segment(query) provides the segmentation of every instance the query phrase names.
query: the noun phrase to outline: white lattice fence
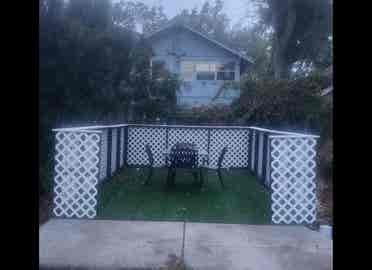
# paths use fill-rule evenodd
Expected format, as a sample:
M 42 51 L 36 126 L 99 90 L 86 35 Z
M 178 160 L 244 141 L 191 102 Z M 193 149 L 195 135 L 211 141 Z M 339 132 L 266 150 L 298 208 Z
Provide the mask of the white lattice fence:
M 195 128 L 171 128 L 169 129 L 168 138 L 168 148 L 172 147 L 177 143 L 183 142 L 196 144 L 199 150 L 207 152 L 208 150 L 208 131 L 207 129 Z M 201 157 L 199 157 L 199 164 L 201 161 Z
M 271 180 L 271 187 L 272 191 L 271 198 L 272 219 L 273 223 L 284 223 L 288 224 L 293 223 L 313 223 L 316 219 L 316 201 L 315 170 L 316 164 L 315 160 L 316 152 L 315 148 L 316 144 L 316 139 L 311 137 L 298 137 L 270 136 Z
M 216 168 L 217 166 L 218 158 L 224 146 L 228 146 L 228 151 L 222 163 L 222 167 L 227 168 L 233 167 L 238 168 L 248 167 L 248 160 L 249 138 L 249 130 L 245 129 L 210 129 L 210 168 Z
M 97 186 L 99 175 L 99 155 L 101 135 L 100 132 L 56 132 L 56 139 L 55 171 L 54 184 L 54 206 L 53 213 L 58 217 L 76 217 L 81 218 L 83 217 L 92 218 L 96 216 L 97 194 Z
M 147 144 L 151 145 L 154 156 L 154 166 L 165 166 L 165 160 L 163 154 L 166 149 L 166 128 L 156 127 L 128 127 L 128 154 L 127 161 L 129 165 L 147 165 L 148 161 L 147 156 L 145 150 L 145 145 Z

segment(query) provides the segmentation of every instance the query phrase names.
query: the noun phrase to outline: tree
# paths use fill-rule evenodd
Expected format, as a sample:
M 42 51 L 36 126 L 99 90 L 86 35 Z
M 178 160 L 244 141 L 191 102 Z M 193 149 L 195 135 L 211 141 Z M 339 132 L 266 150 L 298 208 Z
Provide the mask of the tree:
M 167 17 L 164 13 L 162 6 L 156 6 L 150 7 L 141 2 L 135 1 L 124 1 L 122 0 L 114 4 L 113 13 L 113 19 L 116 24 L 132 30 L 135 30 L 137 26 L 142 26 L 142 33 L 147 34 L 155 31 L 158 29 L 168 21 Z
M 175 103 L 175 92 L 178 86 L 178 81 L 170 75 L 156 81 L 149 76 L 149 59 L 151 52 L 145 44 L 140 46 L 135 45 L 136 35 L 120 24 L 120 17 L 124 23 L 124 17 L 116 16 L 121 13 L 112 6 L 110 1 L 102 0 L 71 0 L 67 2 L 63 0 L 39 0 L 40 15 L 39 36 L 39 121 L 40 159 L 41 174 L 46 179 L 51 179 L 54 134 L 50 130 L 56 127 L 86 124 L 101 123 L 108 124 L 116 122 L 127 122 L 129 104 L 133 101 L 138 103 L 137 119 L 145 115 L 152 118 L 165 116 L 169 114 Z M 155 16 L 154 21 L 160 21 L 162 17 L 160 11 L 144 7 Z M 43 192 L 49 191 L 46 185 L 42 184 Z M 157 24 L 152 22 L 149 27 Z
M 228 31 L 229 33 L 229 20 L 227 16 L 223 11 L 224 4 L 222 0 L 216 0 L 212 3 L 206 1 L 203 5 L 199 11 L 195 8 L 190 11 L 188 10 L 184 10 L 178 15 L 173 19 L 180 20 L 194 29 L 211 37 L 223 43 L 229 43 Z
M 288 78 L 290 74 L 291 68 L 294 63 L 306 63 L 298 65 L 308 67 L 311 63 L 321 68 L 331 60 L 331 50 L 332 42 L 330 38 L 332 34 L 331 16 L 332 6 L 330 0 L 255 0 L 260 6 L 261 19 L 260 23 L 262 23 L 273 30 L 272 64 L 274 72 L 275 78 Z
M 104 28 L 109 26 L 111 22 L 111 0 L 70 0 L 67 9 L 67 15 L 70 20 L 77 20 L 81 21 L 85 25 L 94 28 Z

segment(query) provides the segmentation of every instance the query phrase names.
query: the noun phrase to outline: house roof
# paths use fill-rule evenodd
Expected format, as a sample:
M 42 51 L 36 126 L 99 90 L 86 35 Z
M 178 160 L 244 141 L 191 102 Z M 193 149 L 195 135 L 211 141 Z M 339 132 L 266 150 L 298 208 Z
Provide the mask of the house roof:
M 328 95 L 333 92 L 333 83 L 331 83 L 331 85 L 321 91 L 321 96 L 325 96 Z M 330 65 L 329 67 L 325 69 L 324 74 L 326 76 L 327 76 L 332 79 L 333 77 L 333 65 Z
M 327 88 L 322 90 L 321 95 L 321 96 L 325 96 L 333 92 L 333 86 L 331 86 Z
M 174 27 L 180 27 L 185 29 L 205 39 L 223 49 L 229 52 L 250 63 L 254 62 L 251 58 L 244 55 L 239 52 L 238 51 L 231 48 L 212 38 L 211 38 L 204 34 L 200 32 L 193 29 L 184 23 L 181 22 L 177 20 L 174 20 L 158 30 L 145 36 L 146 40 L 154 37 L 161 33 Z

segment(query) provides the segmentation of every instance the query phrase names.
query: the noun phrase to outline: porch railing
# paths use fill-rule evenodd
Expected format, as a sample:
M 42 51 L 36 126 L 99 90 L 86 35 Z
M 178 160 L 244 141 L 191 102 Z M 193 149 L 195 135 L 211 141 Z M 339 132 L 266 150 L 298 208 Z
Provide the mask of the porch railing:
M 208 166 L 212 169 L 216 168 L 219 154 L 224 146 L 228 146 L 229 150 L 222 165 L 226 168 L 249 168 L 264 186 L 270 190 L 272 215 L 271 219 L 273 223 L 313 223 L 316 219 L 316 195 L 315 191 L 316 163 L 316 144 L 318 136 L 264 129 L 256 127 L 228 126 L 192 126 L 170 125 L 146 125 L 124 124 L 123 125 L 97 126 L 54 129 L 56 141 L 54 189 L 54 216 L 61 217 L 94 218 L 96 214 L 98 187 L 98 183 L 107 179 L 124 166 L 141 166 L 147 163 L 144 146 L 148 144 L 152 145 L 156 166 L 164 166 L 163 151 L 178 142 L 189 142 L 197 144 L 198 148 L 208 152 L 210 158 Z

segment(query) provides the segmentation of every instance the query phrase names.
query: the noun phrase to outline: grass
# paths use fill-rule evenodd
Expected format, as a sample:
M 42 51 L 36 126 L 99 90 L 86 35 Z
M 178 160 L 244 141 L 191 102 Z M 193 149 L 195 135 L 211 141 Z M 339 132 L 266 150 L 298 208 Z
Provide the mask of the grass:
M 247 170 L 231 170 L 224 173 L 225 189 L 222 189 L 215 171 L 204 172 L 205 182 L 201 189 L 197 187 L 190 172 L 177 172 L 175 187 L 166 190 L 165 181 L 167 173 L 166 169 L 155 169 L 151 183 L 147 186 L 142 185 L 146 177 L 146 169 L 126 168 L 114 177 L 101 184 L 99 191 L 99 200 L 97 218 L 104 219 L 142 220 L 161 221 L 179 221 L 228 223 L 251 224 L 269 224 L 269 194 Z

